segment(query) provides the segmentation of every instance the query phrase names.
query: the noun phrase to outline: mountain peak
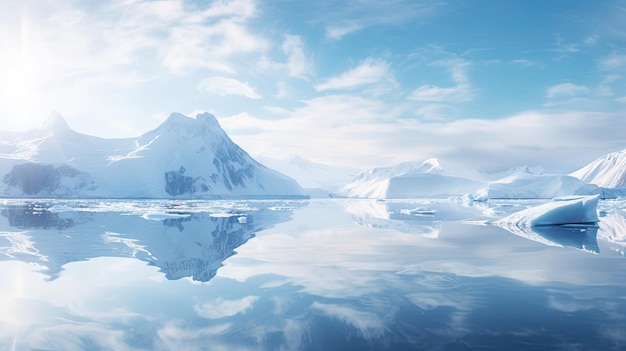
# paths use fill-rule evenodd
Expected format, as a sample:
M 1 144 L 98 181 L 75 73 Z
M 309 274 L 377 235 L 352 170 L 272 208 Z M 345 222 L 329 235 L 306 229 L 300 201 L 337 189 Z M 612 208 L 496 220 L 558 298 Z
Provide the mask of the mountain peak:
M 41 129 L 56 132 L 60 132 L 70 130 L 70 128 L 65 120 L 57 111 L 51 113 L 41 127 Z
M 196 116 L 196 120 L 203 122 L 205 124 L 213 126 L 219 126 L 219 124 L 215 116 L 214 115 L 207 112 L 203 112 L 205 113 L 198 113 Z
M 225 133 L 213 115 L 209 113 L 203 113 L 197 114 L 195 118 L 184 115 L 180 113 L 175 112 L 170 114 L 168 118 L 156 129 L 160 132 L 164 132 L 181 135 L 189 135 L 196 136 L 203 135 L 207 133 L 212 134 L 218 134 Z
M 622 188 L 626 187 L 626 149 L 613 152 L 600 157 L 594 161 L 576 171 L 571 173 L 571 175 L 587 183 L 595 184 L 602 187 L 611 188 Z

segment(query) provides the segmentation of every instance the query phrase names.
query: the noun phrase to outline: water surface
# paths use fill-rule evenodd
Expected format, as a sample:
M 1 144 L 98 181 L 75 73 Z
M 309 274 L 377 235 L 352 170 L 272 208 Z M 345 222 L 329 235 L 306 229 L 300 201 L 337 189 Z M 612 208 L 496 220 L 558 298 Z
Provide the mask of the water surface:
M 447 200 L 386 201 L 334 199 L 286 201 L 50 201 L 2 200 L 0 210 L 0 350 L 426 350 L 621 350 L 626 348 L 626 234 L 625 205 L 619 201 L 600 202 L 601 221 L 599 227 L 510 231 L 484 223 L 539 202 L 513 201 L 468 204 Z

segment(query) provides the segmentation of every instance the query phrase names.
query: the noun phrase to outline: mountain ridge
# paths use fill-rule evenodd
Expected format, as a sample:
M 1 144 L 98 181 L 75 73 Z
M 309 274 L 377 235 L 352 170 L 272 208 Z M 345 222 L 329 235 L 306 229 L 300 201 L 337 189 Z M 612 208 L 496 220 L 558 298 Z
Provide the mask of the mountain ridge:
M 75 132 L 60 114 L 52 114 L 40 128 L 22 133 L 7 143 L 10 152 L 0 155 L 0 196 L 17 197 L 63 197 L 176 198 L 181 196 L 191 198 L 252 197 L 306 197 L 299 185 L 292 179 L 259 163 L 231 140 L 213 115 L 207 113 L 199 114 L 194 118 L 173 112 L 165 121 L 155 128 L 135 138 L 117 139 L 105 139 Z

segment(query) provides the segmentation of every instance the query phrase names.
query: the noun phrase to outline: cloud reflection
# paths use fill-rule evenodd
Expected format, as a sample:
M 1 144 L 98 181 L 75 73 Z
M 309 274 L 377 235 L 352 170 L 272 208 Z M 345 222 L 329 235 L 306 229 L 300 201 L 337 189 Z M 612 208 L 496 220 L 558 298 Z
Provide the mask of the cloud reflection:
M 258 296 L 247 296 L 240 299 L 228 299 L 218 298 L 214 300 L 201 303 L 194 306 L 194 309 L 199 316 L 209 319 L 217 319 L 232 316 L 241 313 L 245 313 L 246 310 L 250 309 L 259 298 Z

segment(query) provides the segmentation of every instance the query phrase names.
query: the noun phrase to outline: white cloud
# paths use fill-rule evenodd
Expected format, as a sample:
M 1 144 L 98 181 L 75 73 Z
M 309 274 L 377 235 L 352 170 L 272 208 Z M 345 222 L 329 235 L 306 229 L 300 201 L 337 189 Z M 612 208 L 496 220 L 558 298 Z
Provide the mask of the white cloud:
M 501 170 L 525 164 L 540 164 L 567 172 L 582 166 L 600 155 L 623 147 L 623 137 L 626 133 L 626 125 L 621 122 L 621 115 L 608 113 L 578 112 L 549 113 L 527 112 L 501 119 L 436 119 L 424 120 L 414 118 L 415 108 L 408 103 L 396 104 L 350 95 L 331 95 L 303 101 L 305 106 L 290 110 L 279 119 L 265 120 L 249 115 L 224 119 L 219 121 L 235 142 L 247 150 L 254 150 L 257 154 L 280 158 L 298 155 L 323 163 L 342 164 L 359 168 L 366 168 L 434 157 L 439 157 L 444 162 L 458 162 L 473 168 L 489 170 Z M 579 157 L 571 158 L 572 151 Z M 256 132 L 250 134 L 250 128 L 254 128 Z
M 406 22 L 419 20 L 422 21 L 432 16 L 444 3 L 437 0 L 431 0 L 418 2 L 407 0 L 392 0 L 383 2 L 370 0 L 357 0 L 349 2 L 337 2 L 334 6 L 328 7 L 323 7 L 323 14 L 320 15 L 321 21 L 325 23 L 326 37 L 335 40 L 340 40 L 346 35 L 356 32 L 365 28 L 377 25 L 401 25 Z
M 389 70 L 390 65 L 386 61 L 372 58 L 368 58 L 358 66 L 337 76 L 330 78 L 324 82 L 315 86 L 316 91 L 351 89 L 352 89 L 365 85 L 376 83 L 384 79 L 392 79 Z
M 304 48 L 304 44 L 301 37 L 297 35 L 286 35 L 281 48 L 287 57 L 287 66 L 290 76 L 297 77 L 305 77 L 311 73 L 312 67 L 311 61 L 305 52 Z
M 258 296 L 247 296 L 240 299 L 231 299 L 231 300 L 220 298 L 194 305 L 195 312 L 201 317 L 209 319 L 215 319 L 227 317 L 242 313 L 251 308 L 253 305 L 259 298 Z
M 426 121 L 439 121 L 443 120 L 448 119 L 456 114 L 456 110 L 449 105 L 443 104 L 434 103 L 432 104 L 427 104 L 423 106 L 419 107 L 415 110 L 415 115 Z
M 450 74 L 452 80 L 456 85 L 449 87 L 442 87 L 430 84 L 425 84 L 417 88 L 409 95 L 408 99 L 416 101 L 427 102 L 464 102 L 473 100 L 473 92 L 466 72 L 470 62 L 463 60 L 446 60 L 444 61 L 438 61 L 432 64 L 434 66 L 441 66 L 446 67 Z
M 253 0 L 216 0 L 205 10 L 200 12 L 199 20 L 203 20 L 207 18 L 214 17 L 229 16 L 241 18 L 250 18 L 256 16 L 256 2 Z
M 604 69 L 609 70 L 619 69 L 626 66 L 626 54 L 618 54 L 614 53 L 602 59 L 599 63 L 600 68 Z
M 470 90 L 469 85 L 465 84 L 461 84 L 448 88 L 444 88 L 432 85 L 423 85 L 414 90 L 409 97 L 410 100 L 418 101 L 437 102 L 461 102 L 470 101 L 472 97 Z
M 197 86 L 198 90 L 221 96 L 232 95 L 237 95 L 253 99 L 262 99 L 261 95 L 257 93 L 255 88 L 249 86 L 248 83 L 242 82 L 235 79 L 222 77 L 211 77 L 202 80 Z
M 574 83 L 564 83 L 553 86 L 547 89 L 547 94 L 546 94 L 548 98 L 552 98 L 562 96 L 568 96 L 585 94 L 590 92 L 590 89 L 588 87 L 572 84 Z
M 237 21 L 224 20 L 212 25 L 186 25 L 170 28 L 168 37 L 159 48 L 163 65 L 175 72 L 184 73 L 193 68 L 205 68 L 223 72 L 231 72 L 235 71 L 229 63 L 229 58 L 234 55 L 263 51 L 267 46 L 266 40 L 251 33 L 247 28 Z
M 338 40 L 344 36 L 353 32 L 355 32 L 365 27 L 365 23 L 345 23 L 339 26 L 330 26 L 326 28 L 326 36 L 331 39 Z
M 173 71 L 182 72 L 195 68 L 205 68 L 223 71 L 233 71 L 229 58 L 233 55 L 261 51 L 268 47 L 265 39 L 252 33 L 247 26 L 247 20 L 256 15 L 256 3 L 250 0 L 218 1 L 206 6 L 190 6 L 181 0 L 161 1 L 148 1 L 144 0 L 126 1 L 111 0 L 107 2 L 100 2 L 96 5 L 76 2 L 41 1 L 24 16 L 25 22 L 21 28 L 28 28 L 30 49 L 39 57 L 45 57 L 45 64 L 50 72 L 59 71 L 68 75 L 85 73 L 98 74 L 137 63 L 148 57 L 157 57 L 161 65 Z M 2 31 L 20 37 L 20 28 L 3 26 Z
M 510 63 L 516 65 L 524 67 L 531 67 L 538 66 L 538 63 L 534 61 L 526 59 L 517 59 L 510 61 Z
M 614 100 L 621 103 L 626 103 L 626 96 L 621 96 L 623 97 L 617 98 Z

